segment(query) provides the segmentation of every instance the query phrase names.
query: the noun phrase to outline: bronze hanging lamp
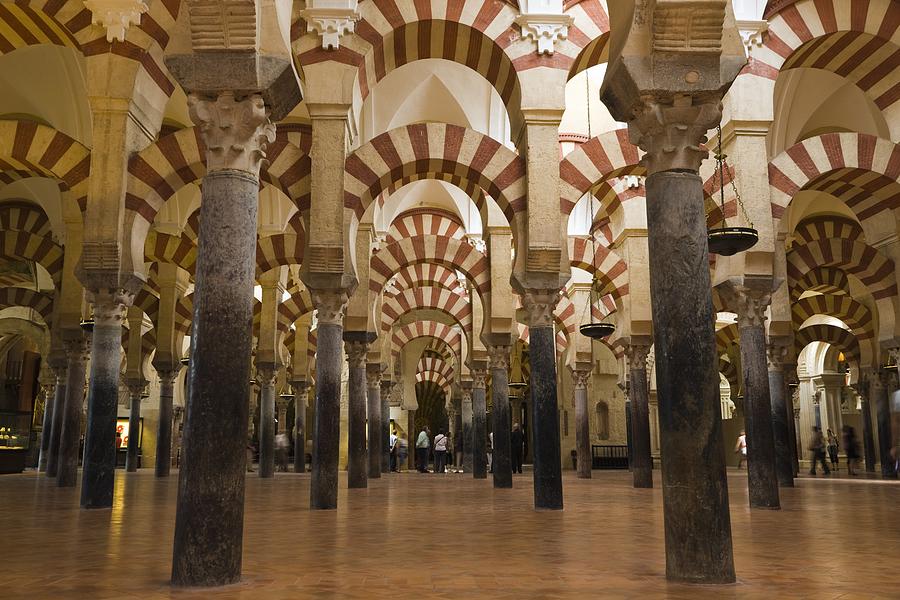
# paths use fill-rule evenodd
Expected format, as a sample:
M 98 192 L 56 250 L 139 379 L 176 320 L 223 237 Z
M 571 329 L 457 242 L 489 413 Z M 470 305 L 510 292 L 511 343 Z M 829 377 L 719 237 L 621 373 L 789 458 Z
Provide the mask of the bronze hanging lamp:
M 741 211 L 749 226 L 745 227 L 728 227 L 725 214 L 724 191 L 724 177 L 726 169 L 730 169 L 726 162 L 726 156 L 722 151 L 722 136 L 721 125 L 717 125 L 716 173 L 719 183 L 719 188 L 721 219 L 721 226 L 708 229 L 708 248 L 710 253 L 726 256 L 730 256 L 748 250 L 758 242 L 759 236 L 746 210 L 736 186 L 733 175 L 730 180 L 734 194 Z
M 582 335 L 592 339 L 602 339 L 611 335 L 616 329 L 615 325 L 611 322 L 602 319 L 598 322 L 594 321 L 593 309 L 595 302 L 600 305 L 600 285 L 597 274 L 598 267 L 595 263 L 596 257 L 596 243 L 592 226 L 592 198 L 590 196 L 587 210 L 588 232 L 591 243 L 591 264 L 593 269 L 589 300 L 588 304 L 585 307 L 584 311 L 588 313 L 587 322 L 584 322 L 586 317 L 582 313 L 582 318 L 583 324 L 579 326 L 579 330 Z

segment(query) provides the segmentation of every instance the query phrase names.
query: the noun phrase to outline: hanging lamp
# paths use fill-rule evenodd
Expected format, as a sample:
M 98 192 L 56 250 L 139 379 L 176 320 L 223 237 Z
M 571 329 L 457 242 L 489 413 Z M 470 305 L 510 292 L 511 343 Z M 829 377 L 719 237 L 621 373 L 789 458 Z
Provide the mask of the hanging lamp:
M 87 318 L 80 321 L 79 325 L 82 330 L 87 333 L 92 333 L 94 329 L 95 325 L 95 321 L 92 316 Z
M 716 175 L 719 182 L 721 221 L 721 227 L 712 228 L 708 229 L 708 248 L 710 253 L 727 256 L 748 250 L 758 242 L 758 231 L 754 228 L 737 189 L 733 174 L 731 178 L 731 183 L 734 194 L 744 218 L 749 223 L 749 227 L 732 227 L 728 226 L 725 215 L 724 190 L 724 176 L 726 168 L 730 170 L 726 162 L 726 156 L 722 151 L 722 136 L 721 125 L 717 125 Z
M 508 389 L 517 391 L 526 388 L 528 384 L 524 380 L 524 371 L 521 367 L 521 360 L 520 362 L 519 376 L 521 379 L 521 381 L 512 381 L 508 382 Z M 510 398 L 517 398 L 517 395 L 512 395 L 511 393 Z M 513 352 L 513 359 L 515 356 L 515 352 Z
M 601 339 L 609 336 L 617 330 L 613 323 L 602 319 L 598 322 L 594 322 L 593 308 L 596 302 L 599 306 L 600 300 L 600 285 L 597 274 L 598 267 L 595 263 L 596 257 L 596 243 L 592 227 L 592 196 L 589 196 L 588 208 L 586 212 L 586 219 L 588 223 L 588 233 L 591 245 L 591 263 L 593 274 L 588 303 L 583 310 L 588 313 L 587 322 L 584 323 L 586 315 L 582 314 L 582 320 L 583 324 L 579 326 L 579 330 L 582 335 L 592 339 Z

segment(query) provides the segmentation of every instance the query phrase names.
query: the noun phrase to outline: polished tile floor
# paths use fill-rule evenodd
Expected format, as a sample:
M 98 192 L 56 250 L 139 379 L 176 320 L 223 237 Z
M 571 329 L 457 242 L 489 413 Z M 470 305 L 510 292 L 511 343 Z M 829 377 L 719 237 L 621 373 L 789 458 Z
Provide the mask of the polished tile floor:
M 151 471 L 129 474 L 117 472 L 115 507 L 108 511 L 80 511 L 77 489 L 59 489 L 35 473 L 0 477 L 0 530 L 4 544 L 0 575 L 0 596 L 4 599 L 49 599 L 264 598 L 268 600 L 303 598 L 353 599 L 488 598 L 494 600 L 544 598 L 900 598 L 900 483 L 802 478 L 794 489 L 782 491 L 782 511 L 749 511 L 745 472 L 729 473 L 737 584 L 726 586 L 686 586 L 665 582 L 661 490 L 633 490 L 628 472 L 596 472 L 592 481 L 565 476 L 565 512 L 533 512 L 530 475 L 517 476 L 514 490 L 493 491 L 490 481 L 475 481 L 466 475 L 396 474 L 370 482 L 369 489 L 348 491 L 343 477 L 338 511 L 308 511 L 309 475 L 279 474 L 271 481 L 248 474 L 243 583 L 216 590 L 181 591 L 168 586 L 177 477 L 156 481 Z

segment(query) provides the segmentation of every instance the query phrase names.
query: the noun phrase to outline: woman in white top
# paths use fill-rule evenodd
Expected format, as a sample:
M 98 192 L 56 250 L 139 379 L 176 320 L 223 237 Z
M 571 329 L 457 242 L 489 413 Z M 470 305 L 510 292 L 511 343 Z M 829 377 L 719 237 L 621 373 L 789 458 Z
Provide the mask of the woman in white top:
M 446 458 L 449 439 L 440 430 L 434 439 L 435 470 L 434 468 L 434 473 L 445 473 Z

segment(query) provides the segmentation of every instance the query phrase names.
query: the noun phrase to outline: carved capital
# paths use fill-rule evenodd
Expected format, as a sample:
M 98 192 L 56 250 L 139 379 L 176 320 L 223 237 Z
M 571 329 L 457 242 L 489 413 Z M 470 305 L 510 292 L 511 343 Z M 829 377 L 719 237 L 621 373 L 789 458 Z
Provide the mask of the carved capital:
M 124 42 L 127 29 L 132 25 L 139 25 L 142 14 L 148 11 L 148 5 L 142 0 L 84 0 L 85 8 L 91 12 L 91 23 L 105 29 L 107 42 Z
M 278 369 L 276 365 L 271 363 L 258 363 L 256 366 L 256 377 L 258 385 L 262 388 L 270 387 L 274 387 L 277 379 Z
M 786 341 L 770 339 L 770 343 L 767 346 L 767 362 L 769 371 L 782 371 L 784 368 L 784 364 L 789 354 L 790 346 Z
M 625 346 L 624 347 L 624 352 L 628 362 L 629 370 L 647 370 L 647 365 L 650 349 L 650 344 L 630 344 Z
M 389 399 L 391 393 L 392 385 L 393 385 L 390 380 L 382 379 L 380 383 L 381 396 L 383 400 L 385 399 Z
M 135 294 L 127 290 L 119 288 L 120 289 L 105 289 L 87 293 L 88 299 L 93 305 L 93 318 L 96 326 L 123 326 L 126 318 L 127 310 L 133 303 Z
M 489 359 L 489 368 L 492 370 L 501 370 L 505 371 L 509 369 L 510 355 L 510 345 L 492 345 L 487 348 Z
M 536 43 L 538 54 L 553 55 L 555 43 L 567 39 L 568 27 L 574 23 L 573 17 L 566 14 L 548 14 L 526 13 L 516 17 L 515 22 L 521 29 L 521 38 L 530 39 Z
M 370 388 L 375 388 L 380 386 L 382 369 L 382 365 L 378 363 L 368 363 L 366 366 L 366 372 L 367 386 Z
M 165 365 L 154 365 L 161 385 L 167 384 L 172 386 L 181 369 L 181 365 L 173 365 L 167 364 Z
M 525 290 L 522 296 L 522 302 L 524 313 L 525 324 L 530 328 L 541 327 L 550 327 L 553 323 L 553 312 L 560 298 L 558 290 L 554 289 L 547 289 L 543 290 Z
M 472 381 L 472 387 L 475 389 L 486 389 L 486 383 L 487 371 L 481 368 L 471 369 Z
M 572 371 L 573 382 L 575 390 L 586 390 L 591 376 L 591 370 L 576 369 Z
M 706 132 L 720 121 L 721 105 L 719 101 L 696 101 L 689 95 L 677 94 L 669 98 L 650 96 L 643 97 L 640 106 L 634 110 L 634 117 L 629 123 L 629 138 L 646 153 L 641 160 L 649 174 L 664 171 L 680 169 L 698 172 L 702 161 L 709 153 L 700 145 L 707 141 Z
M 301 17 L 306 20 L 308 33 L 316 33 L 321 37 L 323 50 L 338 50 L 340 38 L 344 35 L 355 33 L 355 24 L 360 18 L 360 14 L 351 7 L 316 7 L 304 9 L 300 13 Z
M 739 329 L 750 327 L 760 327 L 764 326 L 766 319 L 765 313 L 771 302 L 771 292 L 760 292 L 743 288 L 734 289 L 734 293 L 729 294 L 730 297 L 729 302 L 733 307 L 738 317 L 737 321 Z
M 320 324 L 333 324 L 342 325 L 345 311 L 347 306 L 348 296 L 346 292 L 342 290 L 310 290 L 310 294 L 313 305 L 317 312 L 317 319 Z
M 69 363 L 83 363 L 87 361 L 90 355 L 91 343 L 90 335 L 81 335 L 64 341 L 64 345 L 67 359 Z
M 269 112 L 261 95 L 255 94 L 239 100 L 230 92 L 225 92 L 213 99 L 203 98 L 193 93 L 188 96 L 189 115 L 201 132 L 206 148 L 207 172 L 226 170 L 242 171 L 258 177 L 261 166 L 266 157 L 265 151 L 268 144 L 275 140 L 275 125 L 269 120 Z
M 144 393 L 149 382 L 143 379 L 137 380 L 128 380 L 126 383 L 129 391 L 129 395 L 134 399 L 138 399 L 139 400 Z
M 363 369 L 366 365 L 366 359 L 369 347 L 368 343 L 361 341 L 347 341 L 345 344 L 345 350 L 347 357 L 348 364 L 351 369 Z

